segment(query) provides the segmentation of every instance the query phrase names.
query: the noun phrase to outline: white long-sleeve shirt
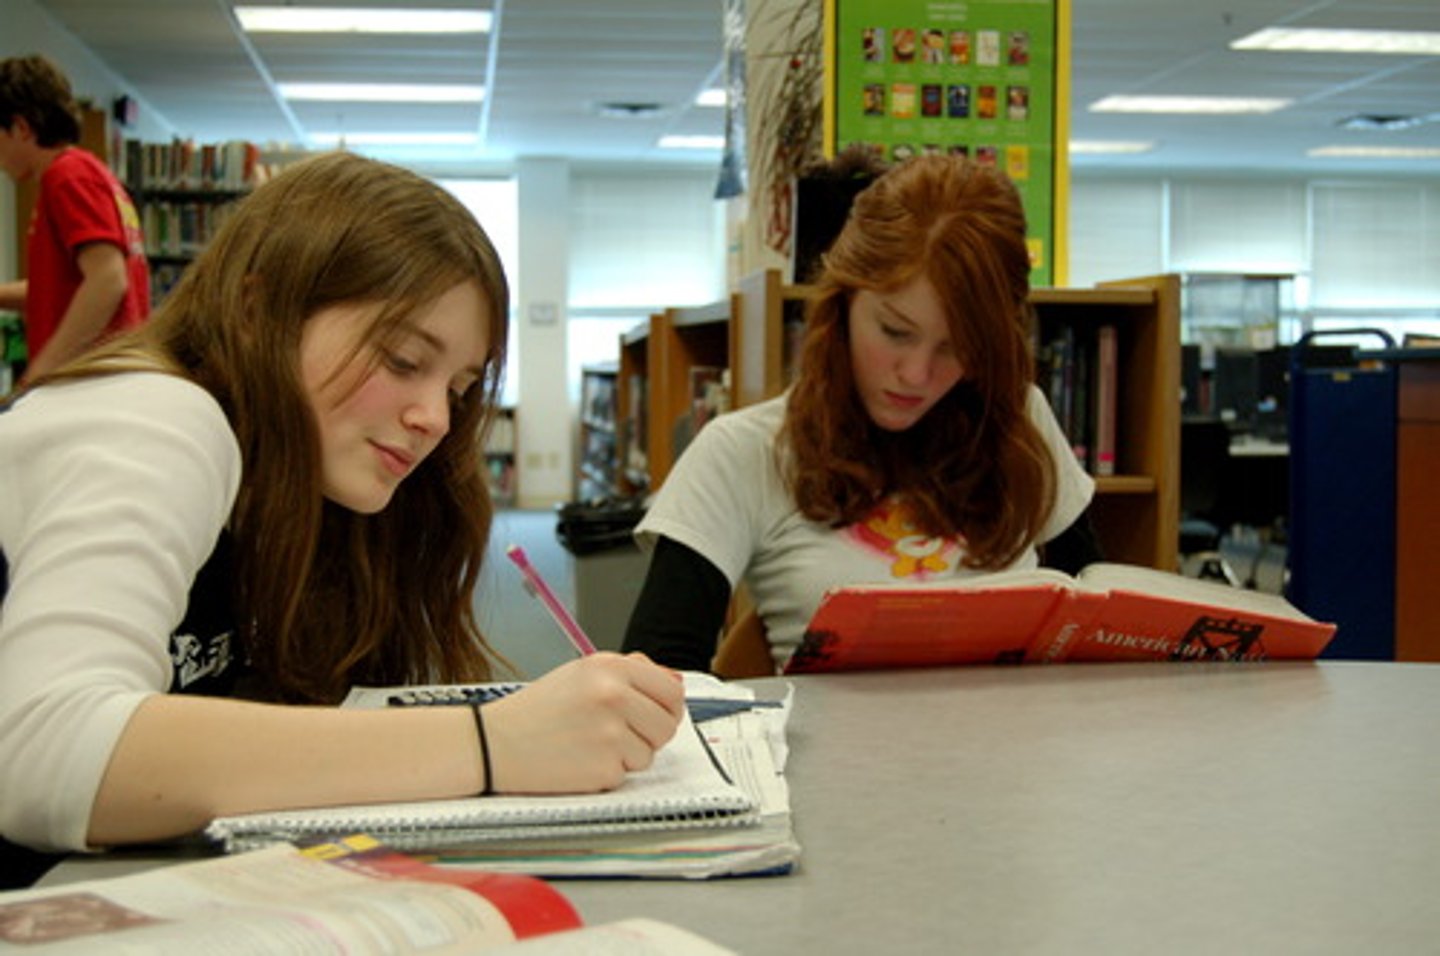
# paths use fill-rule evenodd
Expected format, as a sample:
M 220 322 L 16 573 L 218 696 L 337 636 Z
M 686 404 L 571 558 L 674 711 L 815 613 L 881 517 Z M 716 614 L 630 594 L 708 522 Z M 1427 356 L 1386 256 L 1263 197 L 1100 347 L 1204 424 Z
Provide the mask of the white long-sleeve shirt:
M 178 377 L 157 373 L 127 373 L 39 388 L 0 413 L 0 551 L 8 565 L 8 585 L 0 605 L 0 836 L 41 849 L 83 850 L 94 798 L 113 749 L 134 709 L 150 694 L 165 692 L 172 682 L 170 637 L 185 612 L 191 584 L 228 520 L 241 477 L 241 452 L 224 413 L 208 392 Z

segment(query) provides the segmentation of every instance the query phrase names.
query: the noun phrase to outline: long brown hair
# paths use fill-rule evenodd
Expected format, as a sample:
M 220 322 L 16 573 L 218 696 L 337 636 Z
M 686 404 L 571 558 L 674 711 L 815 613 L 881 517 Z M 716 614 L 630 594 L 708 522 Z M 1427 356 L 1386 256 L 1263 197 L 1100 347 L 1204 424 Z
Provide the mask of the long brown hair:
M 893 167 L 857 197 L 846 224 L 826 256 L 809 307 L 798 377 L 792 388 L 777 453 L 803 515 L 838 527 L 856 522 L 888 495 L 901 496 L 921 530 L 932 536 L 965 536 L 967 566 L 993 568 L 1008 564 L 1036 540 L 1054 505 L 1055 467 L 1041 435 L 1026 414 L 1027 390 L 1035 375 L 1028 326 L 1029 265 L 1023 207 L 1014 185 L 999 173 L 959 157 L 925 156 Z M 851 366 L 848 321 L 849 304 L 859 290 L 891 292 L 922 276 L 929 279 L 946 308 L 950 337 L 965 373 L 961 381 L 909 430 L 892 434 L 873 425 L 858 395 Z
M 483 436 L 491 421 L 503 369 L 509 291 L 496 251 L 473 216 L 440 186 L 404 169 L 345 153 L 330 153 L 297 163 L 244 199 L 145 326 L 47 379 L 69 379 L 159 366 L 205 387 L 223 407 L 238 440 L 245 469 L 229 526 L 236 542 L 236 600 L 248 653 L 270 695 L 282 700 L 333 702 L 353 683 L 478 680 L 490 676 L 489 652 L 473 616 L 472 600 L 494 512 L 480 468 Z M 324 500 L 318 430 L 298 373 L 302 327 L 319 309 L 362 302 L 380 307 L 359 345 L 358 359 L 376 366 L 381 350 L 399 341 L 407 318 L 462 282 L 475 283 L 489 306 L 488 348 L 482 381 L 451 409 L 450 430 L 376 515 L 359 515 Z

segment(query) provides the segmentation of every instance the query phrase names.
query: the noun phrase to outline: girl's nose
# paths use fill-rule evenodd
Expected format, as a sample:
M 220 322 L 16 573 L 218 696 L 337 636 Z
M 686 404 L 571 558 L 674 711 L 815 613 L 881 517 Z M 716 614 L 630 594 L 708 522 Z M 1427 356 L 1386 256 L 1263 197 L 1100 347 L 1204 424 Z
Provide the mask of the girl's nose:
M 898 373 L 901 384 L 910 387 L 922 387 L 930 380 L 933 368 L 933 356 L 930 350 L 921 348 L 909 349 L 902 355 L 898 368 Z
M 402 417 L 402 422 L 407 428 L 438 437 L 448 433 L 450 409 L 449 392 L 448 388 L 427 389 L 414 401 L 407 406 Z

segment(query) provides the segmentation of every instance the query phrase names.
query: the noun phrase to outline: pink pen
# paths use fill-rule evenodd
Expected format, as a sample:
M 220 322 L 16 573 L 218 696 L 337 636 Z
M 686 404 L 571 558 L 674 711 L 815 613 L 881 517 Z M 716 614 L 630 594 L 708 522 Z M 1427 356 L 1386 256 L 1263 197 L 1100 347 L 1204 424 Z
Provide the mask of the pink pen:
M 529 560 L 523 549 L 517 545 L 511 544 L 506 549 L 506 556 L 516 565 L 523 577 L 526 589 L 542 603 L 552 618 L 582 656 L 595 653 L 597 649 L 571 614 L 560 601 Z

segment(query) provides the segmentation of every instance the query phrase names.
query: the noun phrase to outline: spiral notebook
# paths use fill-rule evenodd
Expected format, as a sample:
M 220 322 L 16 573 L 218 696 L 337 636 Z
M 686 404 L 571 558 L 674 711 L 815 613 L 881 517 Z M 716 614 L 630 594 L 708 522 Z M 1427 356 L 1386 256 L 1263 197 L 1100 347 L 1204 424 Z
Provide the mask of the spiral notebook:
M 728 779 L 687 714 L 670 742 L 658 752 L 651 768 L 630 774 L 618 788 L 603 793 L 578 795 L 501 796 L 260 813 L 216 818 L 205 832 L 227 852 L 239 852 L 283 842 L 292 842 L 330 835 L 364 832 L 401 851 L 458 850 L 499 839 L 542 838 L 683 829 L 754 825 L 760 817 L 754 800 Z

